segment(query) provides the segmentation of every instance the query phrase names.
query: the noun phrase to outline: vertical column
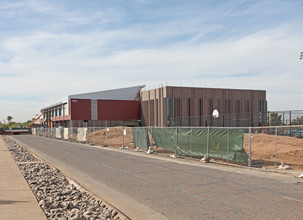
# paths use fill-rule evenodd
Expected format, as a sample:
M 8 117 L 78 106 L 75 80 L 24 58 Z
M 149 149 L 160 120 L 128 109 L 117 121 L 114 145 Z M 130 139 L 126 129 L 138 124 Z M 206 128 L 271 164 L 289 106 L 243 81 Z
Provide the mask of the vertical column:
M 96 100 L 92 99 L 91 102 L 91 120 L 98 120 L 98 100 Z
M 248 167 L 251 167 L 251 137 L 252 129 L 250 126 L 249 131 L 249 156 L 248 163 Z

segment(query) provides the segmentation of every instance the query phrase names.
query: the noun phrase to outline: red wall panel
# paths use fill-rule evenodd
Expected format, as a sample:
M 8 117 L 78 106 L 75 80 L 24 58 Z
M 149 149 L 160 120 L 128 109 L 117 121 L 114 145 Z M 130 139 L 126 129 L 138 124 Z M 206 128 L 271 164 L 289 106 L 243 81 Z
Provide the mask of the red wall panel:
M 91 100 L 89 99 L 71 99 L 69 103 L 70 103 L 70 110 L 71 120 L 91 120 Z
M 141 118 L 141 102 L 139 101 L 135 101 L 115 100 L 98 100 L 98 119 L 101 120 L 140 120 Z

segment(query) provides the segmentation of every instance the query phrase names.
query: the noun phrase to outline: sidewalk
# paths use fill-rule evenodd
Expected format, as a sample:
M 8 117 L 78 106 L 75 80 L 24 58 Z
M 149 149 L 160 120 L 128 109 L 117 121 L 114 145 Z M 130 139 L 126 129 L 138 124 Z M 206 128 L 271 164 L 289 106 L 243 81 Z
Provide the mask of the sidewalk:
M 1 136 L 0 137 L 0 219 L 3 220 L 9 219 L 10 220 L 42 220 L 46 218 L 42 210 L 39 206 L 32 192 L 7 148 Z

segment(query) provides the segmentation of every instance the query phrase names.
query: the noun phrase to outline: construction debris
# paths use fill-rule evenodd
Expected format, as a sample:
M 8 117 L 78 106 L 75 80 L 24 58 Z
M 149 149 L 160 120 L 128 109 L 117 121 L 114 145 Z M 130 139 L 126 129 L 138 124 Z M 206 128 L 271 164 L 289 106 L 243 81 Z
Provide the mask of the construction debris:
M 287 165 L 282 162 L 281 161 L 281 165 L 279 165 L 278 169 L 283 170 L 291 169 L 289 165 Z
M 203 163 L 208 163 L 209 162 L 209 158 L 206 156 L 205 156 L 199 161 Z

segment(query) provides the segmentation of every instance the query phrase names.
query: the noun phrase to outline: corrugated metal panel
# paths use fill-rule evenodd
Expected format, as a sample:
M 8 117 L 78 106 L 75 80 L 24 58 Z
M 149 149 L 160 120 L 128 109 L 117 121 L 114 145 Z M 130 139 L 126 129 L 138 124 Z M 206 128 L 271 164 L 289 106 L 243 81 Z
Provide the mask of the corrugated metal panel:
M 98 120 L 98 100 L 91 100 L 91 120 Z
M 89 99 L 108 100 L 138 100 L 139 96 L 138 95 L 141 89 L 145 87 L 145 85 L 140 85 L 142 86 L 137 86 L 133 87 L 123 88 L 111 90 L 101 91 L 97 92 L 87 93 L 72 95 L 69 96 L 69 99 Z
M 155 125 L 154 114 L 154 102 L 156 101 L 152 100 L 150 101 L 148 102 L 150 102 L 150 106 L 149 111 L 150 109 L 149 113 L 150 115 L 149 118 L 150 116 L 150 121 L 148 125 L 153 126 Z
M 261 100 L 266 101 L 266 91 L 262 90 L 251 90 L 229 89 L 205 88 L 177 87 L 166 87 L 155 89 L 148 91 L 144 91 L 144 93 L 149 93 L 149 99 L 144 101 L 149 103 L 149 110 L 145 118 L 149 119 L 142 125 L 149 125 L 160 126 L 167 123 L 167 104 L 169 104 L 169 117 L 174 116 L 177 118 L 188 118 L 189 116 L 198 117 L 202 114 L 205 115 L 211 115 L 214 109 L 216 109 L 222 114 L 246 113 L 249 110 L 256 113 L 257 107 L 257 100 Z M 263 102 L 259 105 L 262 109 L 266 109 L 267 102 Z M 164 94 L 169 98 L 169 102 L 165 99 Z M 226 124 L 226 127 L 229 122 L 227 117 Z M 188 120 L 181 120 L 185 122 L 188 123 Z M 196 125 L 198 126 L 203 122 L 200 122 Z M 189 104 L 190 106 L 190 113 L 189 110 Z M 144 97 L 148 99 L 148 96 Z
M 149 124 L 149 118 L 148 118 L 150 114 L 149 111 L 148 106 L 149 102 L 145 101 L 147 102 L 142 102 L 141 105 L 141 110 L 142 108 L 141 115 L 141 120 L 142 124 Z
M 140 120 L 141 118 L 141 102 L 139 101 L 134 101 L 114 100 L 98 100 L 98 120 Z
M 89 99 L 71 99 L 70 102 L 71 120 L 91 120 L 91 100 Z

